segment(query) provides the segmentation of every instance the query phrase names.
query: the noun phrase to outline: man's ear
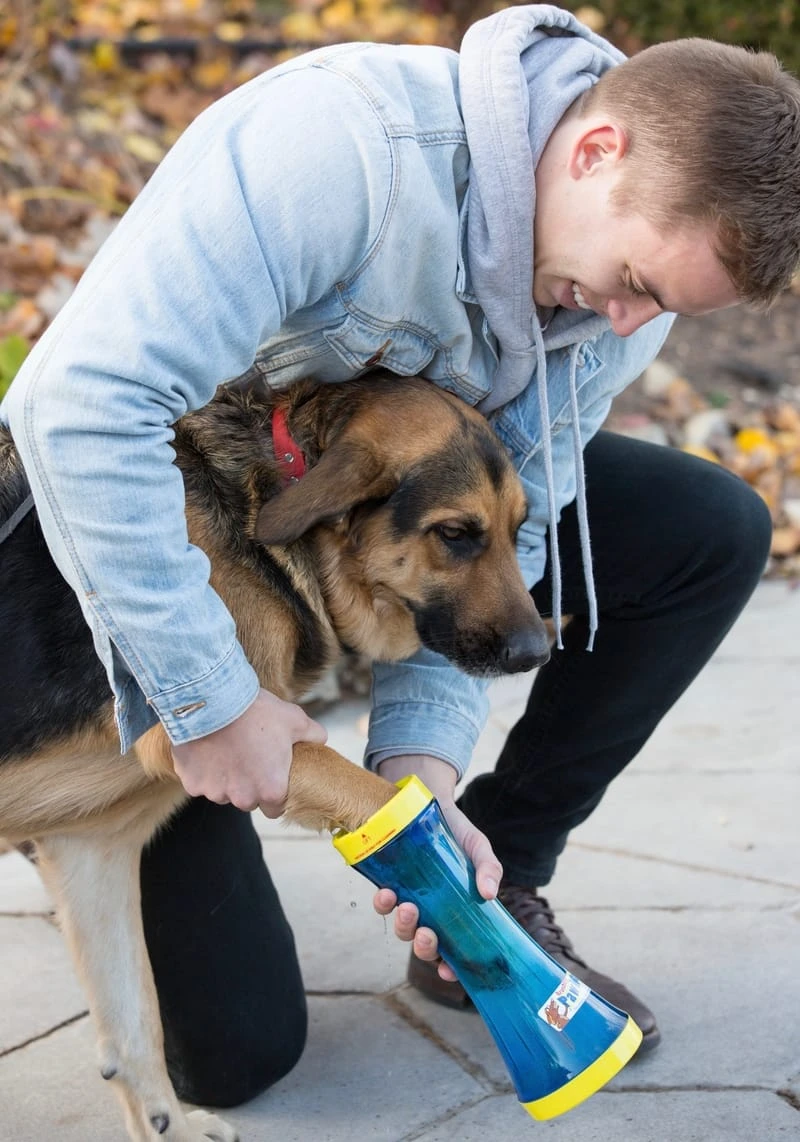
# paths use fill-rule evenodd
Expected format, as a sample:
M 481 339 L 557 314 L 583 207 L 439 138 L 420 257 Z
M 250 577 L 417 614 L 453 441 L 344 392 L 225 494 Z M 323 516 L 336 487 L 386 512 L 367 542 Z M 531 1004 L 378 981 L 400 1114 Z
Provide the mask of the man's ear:
M 575 179 L 595 175 L 620 161 L 628 151 L 629 141 L 627 131 L 618 123 L 612 120 L 597 121 L 582 123 L 578 119 L 577 124 L 578 130 L 572 142 L 568 159 L 569 174 Z
M 256 519 L 255 538 L 266 545 L 289 543 L 299 538 L 319 522 L 341 516 L 363 501 L 389 495 L 396 485 L 396 478 L 369 448 L 354 442 L 335 443 L 323 456 L 318 464 L 299 480 L 262 505 Z

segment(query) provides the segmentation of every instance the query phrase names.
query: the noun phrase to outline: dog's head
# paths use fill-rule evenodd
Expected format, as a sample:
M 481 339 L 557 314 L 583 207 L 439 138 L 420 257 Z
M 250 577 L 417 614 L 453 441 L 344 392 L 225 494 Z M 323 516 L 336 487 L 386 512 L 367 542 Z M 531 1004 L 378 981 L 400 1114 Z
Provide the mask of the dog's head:
M 466 672 L 481 674 L 515 673 L 542 664 L 550 654 L 546 629 L 523 582 L 515 554 L 515 536 L 527 513 L 524 493 L 506 451 L 483 417 L 464 403 L 425 380 L 379 381 L 359 392 L 355 410 L 306 476 L 260 507 L 255 538 L 268 545 L 288 544 L 313 531 L 322 565 L 323 592 L 341 642 L 374 658 L 397 659 L 406 657 L 422 645 L 441 653 Z

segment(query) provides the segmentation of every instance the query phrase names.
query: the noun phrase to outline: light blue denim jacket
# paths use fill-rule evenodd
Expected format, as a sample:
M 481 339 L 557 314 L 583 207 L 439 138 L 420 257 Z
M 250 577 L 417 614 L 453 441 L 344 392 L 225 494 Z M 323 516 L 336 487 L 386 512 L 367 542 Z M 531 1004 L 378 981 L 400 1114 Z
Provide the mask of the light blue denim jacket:
M 594 314 L 577 328 L 560 313 L 541 331 L 525 275 L 532 275 L 532 246 L 511 252 L 495 242 L 495 271 L 508 259 L 509 297 L 503 306 L 480 244 L 497 210 L 510 213 L 508 202 L 488 203 L 463 113 L 461 89 L 472 81 L 455 53 L 440 48 L 346 45 L 311 53 L 260 76 L 212 106 L 183 134 L 86 272 L 74 294 L 29 357 L 1 409 L 23 457 L 47 541 L 63 574 L 76 590 L 113 688 L 122 750 L 160 718 L 174 744 L 194 739 L 230 723 L 253 701 L 259 684 L 237 641 L 233 621 L 208 582 L 208 559 L 187 542 L 181 476 L 172 461 L 172 423 L 209 401 L 220 383 L 240 378 L 278 385 L 309 374 L 331 382 L 353 377 L 375 361 L 401 375 L 420 374 L 485 408 L 518 465 L 531 510 L 520 536 L 519 557 L 529 585 L 544 572 L 546 526 L 575 495 L 574 411 L 584 445 L 604 420 L 613 395 L 635 378 L 658 351 L 669 324 L 661 318 L 623 342 Z M 485 719 L 485 687 L 424 651 L 406 664 L 376 667 L 369 754 L 428 752 L 463 770 Z M 590 58 L 575 70 L 583 87 L 619 57 L 566 13 L 540 5 L 484 20 L 518 61 L 527 50 L 527 86 L 539 83 L 530 48 L 543 37 L 543 74 L 555 35 L 572 36 Z M 575 94 L 549 99 L 531 159 Z M 486 313 L 493 306 L 518 314 L 524 345 Z M 533 201 L 532 176 L 504 193 Z M 540 386 L 546 385 L 550 425 L 542 432 Z M 542 458 L 552 455 L 553 494 L 548 496 Z M 508 360 L 518 367 L 511 379 L 502 370 Z M 474 150 L 479 153 L 483 128 L 477 125 Z

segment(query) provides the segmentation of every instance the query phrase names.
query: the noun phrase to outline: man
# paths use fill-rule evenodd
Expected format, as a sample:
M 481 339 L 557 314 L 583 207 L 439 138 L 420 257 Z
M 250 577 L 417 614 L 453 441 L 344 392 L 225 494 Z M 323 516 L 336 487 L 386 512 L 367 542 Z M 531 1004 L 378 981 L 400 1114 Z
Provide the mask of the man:
M 651 50 L 630 61 L 559 9 L 538 6 L 510 9 L 473 26 L 459 56 L 442 49 L 349 45 L 311 53 L 258 78 L 213 106 L 186 131 L 105 246 L 13 385 L 4 405 L 55 559 L 78 594 L 115 691 L 122 749 L 160 718 L 173 743 L 176 772 L 195 801 L 148 851 L 142 867 L 143 913 L 165 1027 L 168 1060 L 178 1094 L 195 1102 L 231 1105 L 268 1086 L 295 1064 L 305 1038 L 305 1006 L 292 939 L 244 809 L 281 813 L 293 742 L 324 739 L 324 731 L 296 707 L 260 690 L 221 602 L 208 585 L 206 559 L 186 543 L 180 477 L 170 463 L 170 424 L 210 399 L 220 381 L 279 384 L 305 374 L 335 383 L 378 363 L 401 374 L 420 373 L 481 407 L 515 458 L 531 509 L 520 536 L 519 558 L 541 611 L 574 615 L 492 774 L 468 784 L 457 807 L 453 792 L 486 715 L 485 688 L 425 652 L 400 666 L 376 668 L 367 763 L 391 779 L 415 770 L 437 795 L 488 899 L 496 893 L 564 964 L 635 1015 L 650 1047 L 659 1040 L 655 1019 L 640 1000 L 578 959 L 538 890 L 548 882 L 571 827 L 585 818 L 720 642 L 757 582 L 769 547 L 770 520 L 760 500 L 730 474 L 676 453 L 597 433 L 613 398 L 659 351 L 674 312 L 697 314 L 745 300 L 768 302 L 788 283 L 800 251 L 800 88 L 770 57 L 690 41 Z M 416 928 L 416 910 L 404 904 L 395 912 L 397 934 L 414 942 L 413 979 L 435 996 L 449 985 L 431 932 Z M 382 891 L 375 908 L 388 914 L 396 900 Z

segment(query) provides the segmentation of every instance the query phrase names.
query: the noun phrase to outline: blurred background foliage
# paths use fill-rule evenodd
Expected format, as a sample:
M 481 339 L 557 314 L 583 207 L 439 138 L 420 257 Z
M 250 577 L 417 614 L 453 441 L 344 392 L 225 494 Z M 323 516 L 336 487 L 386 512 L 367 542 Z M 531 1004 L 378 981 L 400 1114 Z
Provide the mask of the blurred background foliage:
M 456 48 L 468 24 L 504 6 L 499 0 L 0 0 L 0 396 L 29 348 L 63 304 L 94 251 L 180 133 L 210 103 L 258 73 L 312 46 L 357 39 L 436 44 Z M 800 71 L 799 0 L 597 0 L 592 4 L 568 4 L 582 21 L 631 53 L 652 42 L 687 35 L 701 35 L 775 51 L 788 66 Z
M 456 48 L 468 24 L 505 6 L 501 0 L 0 0 L 0 396 L 29 348 L 65 301 L 92 254 L 184 128 L 210 103 L 258 73 L 310 47 L 353 39 L 436 44 Z M 788 67 L 800 71 L 799 0 L 596 0 L 591 4 L 568 4 L 581 20 L 631 54 L 650 43 L 687 35 L 699 35 L 775 51 Z
M 89 261 L 176 138 L 206 106 L 258 73 L 299 52 L 318 45 L 356 39 L 435 44 L 456 48 L 467 25 L 505 5 L 494 0 L 0 0 L 0 397 L 30 349 L 70 295 Z M 787 573 L 800 580 L 800 390 L 793 381 L 800 359 L 797 338 L 800 280 L 795 291 L 787 291 L 779 315 L 783 326 L 760 324 L 751 337 L 760 358 L 765 355 L 764 336 L 782 346 L 778 383 L 759 389 L 764 368 L 757 366 L 749 389 L 724 391 L 726 428 L 717 445 L 702 439 L 703 453 L 751 481 L 769 505 L 776 525 L 774 554 L 783 558 Z M 582 21 L 630 54 L 653 42 L 694 34 L 775 52 L 790 69 L 800 72 L 799 0 L 594 0 L 568 4 Z M 710 355 L 710 395 L 699 395 L 685 377 L 672 378 L 664 393 L 642 398 L 645 422 L 622 430 L 660 432 L 668 443 L 693 448 L 687 434 L 721 407 L 715 393 L 721 388 L 719 360 Z M 703 327 L 691 334 L 693 368 L 703 356 Z M 742 319 L 735 315 L 719 334 L 726 345 Z
M 0 0 L 0 50 L 28 50 L 33 42 L 40 49 L 56 38 L 117 41 L 129 38 L 141 42 L 215 34 L 230 46 L 267 30 L 274 39 L 305 43 L 357 39 L 435 43 L 457 43 L 466 25 L 506 5 L 492 0 L 238 0 Z M 798 0 L 597 0 L 591 5 L 567 2 L 563 5 L 628 49 L 687 35 L 697 35 L 772 50 L 796 71 L 800 60 Z
M 468 24 L 505 6 L 500 0 L 0 0 L 0 396 L 29 348 L 67 298 L 95 250 L 187 124 L 216 99 L 261 72 L 308 48 L 347 40 L 428 43 L 456 48 Z M 774 50 L 786 65 L 800 72 L 800 0 L 599 0 L 568 5 L 581 20 L 631 54 L 652 42 L 691 34 Z
M 235 57 L 261 50 L 271 57 L 317 44 L 356 39 L 457 45 L 468 23 L 508 5 L 496 0 L 219 0 L 0 0 L 0 53 L 31 56 L 61 41 L 89 52 L 97 68 L 114 70 L 118 49 L 129 60 L 162 48 L 173 53 L 203 40 L 206 55 L 212 41 Z M 793 70 L 800 70 L 800 39 L 797 34 L 800 4 L 797 0 L 595 0 L 594 4 L 563 3 L 587 23 L 630 52 L 650 43 L 694 34 L 773 51 Z M 206 84 L 215 76 L 205 75 Z

